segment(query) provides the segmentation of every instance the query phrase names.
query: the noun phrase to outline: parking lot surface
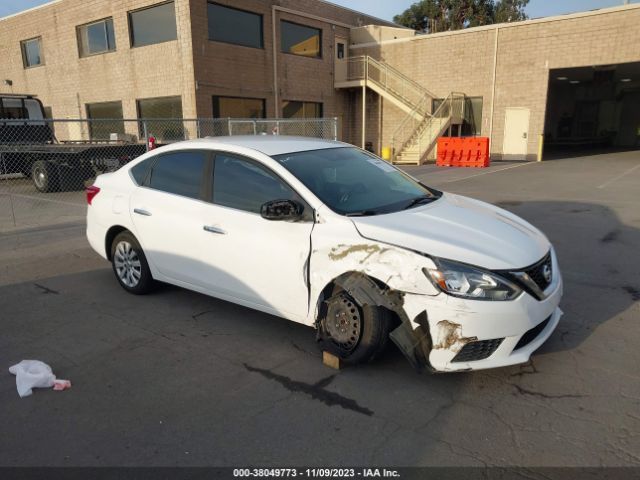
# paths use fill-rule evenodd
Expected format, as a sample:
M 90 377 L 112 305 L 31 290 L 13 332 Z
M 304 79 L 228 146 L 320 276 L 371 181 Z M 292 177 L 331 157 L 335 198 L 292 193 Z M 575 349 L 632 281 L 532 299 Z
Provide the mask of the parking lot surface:
M 556 160 L 542 163 L 497 163 L 489 169 L 442 169 L 434 166 L 408 167 L 407 171 L 436 188 L 485 200 L 514 212 L 543 230 L 555 245 L 565 281 L 564 316 L 556 332 L 527 365 L 487 371 L 442 375 L 416 374 L 394 346 L 376 363 L 335 372 L 322 365 L 312 329 L 169 285 L 146 297 L 131 296 L 118 287 L 108 264 L 90 250 L 84 237 L 82 217 L 76 214 L 44 226 L 34 217 L 24 225 L 12 225 L 0 234 L 0 363 L 5 373 L 0 376 L 0 466 L 197 466 L 376 465 L 385 466 L 510 465 L 533 466 L 628 466 L 640 464 L 640 253 L 640 167 L 640 151 Z M 59 377 L 72 380 L 71 391 L 37 390 L 31 398 L 19 399 L 8 367 L 24 358 L 47 361 Z

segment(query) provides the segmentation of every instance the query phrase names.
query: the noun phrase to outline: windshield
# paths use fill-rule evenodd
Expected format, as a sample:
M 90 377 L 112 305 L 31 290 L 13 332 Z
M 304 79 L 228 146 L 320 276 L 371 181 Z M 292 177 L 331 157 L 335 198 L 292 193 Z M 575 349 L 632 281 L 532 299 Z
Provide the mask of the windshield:
M 354 148 L 333 148 L 285 154 L 274 156 L 277 161 L 294 175 L 321 200 L 337 213 L 350 216 L 364 216 L 390 213 L 419 206 L 439 198 L 441 194 L 422 185 L 389 163 L 364 151 Z

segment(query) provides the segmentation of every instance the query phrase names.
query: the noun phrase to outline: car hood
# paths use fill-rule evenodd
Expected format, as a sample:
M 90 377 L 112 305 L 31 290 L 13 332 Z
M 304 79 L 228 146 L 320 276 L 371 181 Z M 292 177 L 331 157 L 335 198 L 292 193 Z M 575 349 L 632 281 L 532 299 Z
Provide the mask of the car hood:
M 486 203 L 454 194 L 444 194 L 441 198 L 427 205 L 391 214 L 352 218 L 353 222 L 362 236 L 369 239 L 402 247 L 430 255 L 470 264 L 494 270 L 519 269 L 534 264 L 547 254 L 551 247 L 549 241 L 539 230 L 520 218 L 504 210 Z

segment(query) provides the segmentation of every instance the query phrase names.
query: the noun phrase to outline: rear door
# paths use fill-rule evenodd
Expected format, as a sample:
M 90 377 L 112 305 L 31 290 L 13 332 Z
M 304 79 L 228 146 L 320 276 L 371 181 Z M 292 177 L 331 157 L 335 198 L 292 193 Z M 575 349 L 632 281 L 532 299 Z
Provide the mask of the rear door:
M 221 294 L 284 317 L 300 321 L 306 318 L 309 302 L 307 274 L 311 234 L 313 227 L 313 211 L 289 185 L 267 167 L 252 159 L 228 153 L 216 153 L 214 163 L 211 202 L 203 207 L 201 231 L 204 236 L 200 249 L 202 258 L 210 267 L 206 280 L 206 287 Z M 304 219 L 295 222 L 265 220 L 260 214 L 260 207 L 268 201 L 294 199 L 305 205 Z
M 149 260 L 160 273 L 171 279 L 192 284 L 199 284 L 207 269 L 199 255 L 199 233 L 202 228 L 202 222 L 205 172 L 211 170 L 208 166 L 210 153 L 198 150 L 172 151 L 155 157 L 148 171 L 131 197 L 130 204 L 130 212 L 136 231 L 137 236 Z

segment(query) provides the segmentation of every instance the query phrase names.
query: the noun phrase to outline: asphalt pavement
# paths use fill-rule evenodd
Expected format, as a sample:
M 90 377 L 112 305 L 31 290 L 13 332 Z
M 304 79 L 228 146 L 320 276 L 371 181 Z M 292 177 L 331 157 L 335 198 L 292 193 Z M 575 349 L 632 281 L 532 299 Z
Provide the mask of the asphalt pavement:
M 640 253 L 640 167 L 640 151 L 556 160 L 542 163 L 497 163 L 489 169 L 442 169 L 434 166 L 408 167 L 407 171 L 436 188 L 478 198 L 504 207 L 541 228 L 555 245 L 565 281 L 564 316 L 556 332 L 527 365 L 477 372 L 432 375 L 416 374 L 394 346 L 378 362 L 337 372 L 323 366 L 312 329 L 169 285 L 146 297 L 130 296 L 117 285 L 109 265 L 87 246 L 81 213 L 43 226 L 36 219 L 0 232 L 0 388 L 0 466 L 338 466 L 343 465 L 424 466 L 638 466 L 640 462 Z M 37 390 L 33 396 L 20 400 L 8 367 L 24 358 L 47 361 L 58 376 L 73 381 L 69 391 Z

